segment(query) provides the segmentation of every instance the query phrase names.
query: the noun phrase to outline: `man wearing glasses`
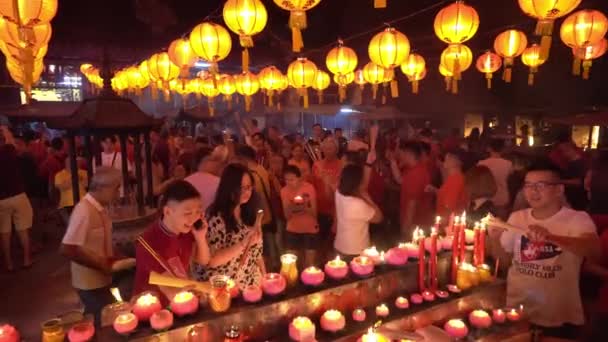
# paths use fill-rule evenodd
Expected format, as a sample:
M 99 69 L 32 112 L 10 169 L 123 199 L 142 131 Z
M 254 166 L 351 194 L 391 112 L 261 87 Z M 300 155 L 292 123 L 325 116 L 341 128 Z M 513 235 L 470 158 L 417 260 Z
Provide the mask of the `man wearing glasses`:
M 522 305 L 531 322 L 542 335 L 541 341 L 562 340 L 576 340 L 578 333 L 578 327 L 585 323 L 579 291 L 579 270 L 584 257 L 596 261 L 600 256 L 599 243 L 595 226 L 588 214 L 582 211 L 577 211 L 563 206 L 564 185 L 561 181 L 559 170 L 550 163 L 534 166 L 526 174 L 524 186 L 524 195 L 531 208 L 513 212 L 507 223 L 528 230 L 524 235 L 517 231 L 491 229 L 492 238 L 499 239 L 503 251 L 512 255 L 513 261 L 508 271 L 507 284 L 507 307 L 518 307 Z

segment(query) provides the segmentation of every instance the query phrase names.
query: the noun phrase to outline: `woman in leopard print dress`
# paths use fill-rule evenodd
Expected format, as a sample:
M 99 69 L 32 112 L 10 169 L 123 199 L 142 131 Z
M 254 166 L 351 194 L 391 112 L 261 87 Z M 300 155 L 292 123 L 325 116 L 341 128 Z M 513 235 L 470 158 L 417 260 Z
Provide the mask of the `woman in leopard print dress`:
M 207 219 L 209 227 L 207 234 L 211 257 L 208 265 L 201 265 L 195 264 L 193 268 L 193 277 L 199 280 L 206 280 L 215 275 L 225 275 L 234 280 L 241 289 L 249 285 L 258 285 L 265 270 L 264 262 L 262 256 L 262 240 L 260 231 L 254 228 L 257 211 L 260 207 L 259 199 L 253 188 L 253 179 L 246 168 L 237 164 L 232 164 L 227 166 L 222 174 L 214 202 L 210 206 L 207 212 Z

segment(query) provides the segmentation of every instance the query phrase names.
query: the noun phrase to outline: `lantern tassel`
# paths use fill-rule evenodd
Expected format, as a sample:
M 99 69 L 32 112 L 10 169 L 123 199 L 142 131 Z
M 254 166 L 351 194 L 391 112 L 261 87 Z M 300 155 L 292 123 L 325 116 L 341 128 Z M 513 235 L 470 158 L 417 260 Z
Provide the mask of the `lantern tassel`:
M 492 73 L 486 73 L 486 77 L 487 89 L 491 89 L 492 81 L 492 75 L 493 77 Z
M 254 46 L 252 37 L 248 35 L 240 35 L 239 38 L 240 43 L 241 47 L 246 48 L 250 48 Z
M 537 20 L 537 24 L 535 28 L 535 35 L 538 36 L 551 36 L 553 30 L 553 26 L 554 20 L 550 19 L 543 19 L 538 21 Z
M 245 106 L 246 112 L 250 112 L 251 108 L 251 98 L 247 95 L 245 95 Z
M 227 105 L 227 107 L 230 111 L 232 108 L 232 96 L 230 95 L 224 95 L 224 99 Z
M 531 86 L 534 84 L 534 73 L 532 72 L 530 72 L 528 76 L 528 85 Z
M 412 81 L 412 93 L 414 94 L 418 94 L 419 86 L 419 82 L 417 80 L 413 80 L 415 81 Z
M 388 90 L 387 87 L 387 83 L 384 83 L 383 85 L 382 100 L 382 104 L 386 104 L 387 100 L 387 94 Z
M 303 47 L 304 47 L 303 42 L 302 34 L 300 29 L 298 28 L 293 28 L 292 26 L 292 51 L 295 52 L 300 52 Z
M 539 59 L 542 60 L 547 60 L 549 56 L 549 53 L 552 42 L 552 38 L 551 35 L 543 35 L 541 38 L 540 46 Z
M 378 86 L 377 84 L 372 84 L 372 96 L 373 100 L 376 100 L 377 96 Z
M 356 105 L 361 105 L 362 103 L 362 95 L 363 87 L 361 86 L 356 88 L 355 89 L 353 96 L 353 103 Z
M 575 57 L 573 61 L 572 68 L 572 74 L 576 76 L 579 76 L 581 72 L 580 73 L 581 65 L 581 59 L 577 57 Z
M 346 96 L 346 88 L 343 86 L 339 86 L 339 102 L 341 103 L 345 100 Z
M 249 70 L 249 55 L 248 48 L 244 48 L 242 52 L 242 68 L 243 72 L 248 72 Z
M 386 0 L 374 0 L 374 8 L 386 8 L 387 5 Z
M 268 92 L 268 107 L 272 107 L 274 106 L 273 101 L 273 92 L 274 91 L 270 90 Z
M 304 46 L 303 41 L 301 30 L 305 29 L 307 26 L 307 20 L 305 11 L 290 11 L 289 26 L 292 31 L 292 48 L 293 52 L 300 52 Z
M 309 100 L 308 93 L 309 92 L 305 91 L 303 97 L 303 107 L 305 108 L 309 108 Z
M 586 60 L 582 62 L 583 70 L 582 78 L 585 80 L 587 80 L 589 79 L 590 71 L 592 65 L 592 61 L 590 60 Z
M 398 82 L 394 79 L 390 81 L 390 86 L 391 96 L 392 98 L 396 98 L 399 97 Z
M 323 104 L 324 102 L 323 96 L 323 92 L 322 90 L 318 90 L 318 100 L 319 104 Z
M 445 76 L 446 90 L 447 92 L 451 91 L 451 77 L 449 76 Z
M 452 89 L 452 94 L 458 94 L 458 80 L 455 78 L 453 78 L 452 80 L 451 91 Z

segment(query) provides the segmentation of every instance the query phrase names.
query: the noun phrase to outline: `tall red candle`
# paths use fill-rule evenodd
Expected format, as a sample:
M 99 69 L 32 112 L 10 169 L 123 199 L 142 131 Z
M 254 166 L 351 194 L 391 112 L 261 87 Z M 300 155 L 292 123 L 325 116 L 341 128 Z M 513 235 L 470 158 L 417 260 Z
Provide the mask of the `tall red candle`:
M 431 242 L 430 265 L 430 285 L 432 293 L 438 290 L 437 267 L 437 242 L 438 232 L 437 234 L 438 228 L 431 228 Z
M 479 256 L 479 249 L 480 229 L 479 224 L 477 221 L 474 226 L 474 237 L 473 258 L 473 265 L 476 266 L 480 264 Z
M 486 232 L 486 228 L 485 223 L 481 223 L 480 229 L 479 244 L 479 257 L 478 259 L 480 264 L 484 264 L 485 262 L 485 246 Z
M 459 242 L 460 247 L 459 248 L 459 262 L 466 262 L 465 258 L 466 236 L 466 232 L 465 234 L 466 226 L 466 217 L 464 213 L 463 214 L 460 219 L 460 227 L 459 231 L 460 235 Z
M 440 216 L 436 216 L 435 224 L 434 227 L 437 232 L 439 231 L 440 227 L 441 218 Z
M 418 280 L 419 290 L 421 294 L 426 288 L 425 283 L 425 258 L 424 233 L 420 228 L 416 228 L 415 232 L 416 240 L 419 246 L 419 252 L 418 261 L 419 265 Z
M 453 224 L 453 234 L 452 247 L 451 270 L 451 283 L 454 284 L 456 283 L 456 279 L 458 267 L 459 261 L 458 263 L 459 249 L 459 235 L 460 237 L 459 228 L 459 216 L 455 216 Z

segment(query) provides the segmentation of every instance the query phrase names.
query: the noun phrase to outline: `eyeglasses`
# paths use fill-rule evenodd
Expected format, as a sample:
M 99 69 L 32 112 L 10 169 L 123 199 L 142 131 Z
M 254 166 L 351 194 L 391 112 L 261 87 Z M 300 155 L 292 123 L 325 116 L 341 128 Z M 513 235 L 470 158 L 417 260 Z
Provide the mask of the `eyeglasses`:
M 530 183 L 526 182 L 525 184 L 524 182 L 523 188 L 526 190 L 533 190 L 537 192 L 541 192 L 548 188 L 549 187 L 558 185 L 561 183 L 551 182 L 540 182 Z

